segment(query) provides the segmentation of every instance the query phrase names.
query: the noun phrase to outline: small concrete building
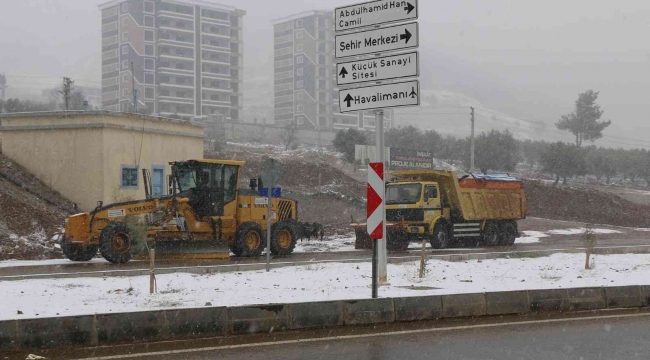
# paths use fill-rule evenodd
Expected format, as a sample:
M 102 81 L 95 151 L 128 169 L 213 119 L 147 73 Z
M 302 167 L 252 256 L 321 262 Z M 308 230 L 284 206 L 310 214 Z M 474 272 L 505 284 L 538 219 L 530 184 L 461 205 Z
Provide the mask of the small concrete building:
M 79 205 L 80 209 L 86 211 L 93 209 L 100 200 L 106 204 L 114 202 L 141 199 L 145 197 L 142 175 L 142 168 L 150 169 L 154 194 L 167 194 L 166 177 L 170 172 L 169 161 L 203 158 L 204 130 L 202 126 L 179 120 L 133 114 L 96 111 L 92 112 L 59 112 L 0 114 L 0 131 L 2 135 L 2 153 L 24 167 L 44 183 Z

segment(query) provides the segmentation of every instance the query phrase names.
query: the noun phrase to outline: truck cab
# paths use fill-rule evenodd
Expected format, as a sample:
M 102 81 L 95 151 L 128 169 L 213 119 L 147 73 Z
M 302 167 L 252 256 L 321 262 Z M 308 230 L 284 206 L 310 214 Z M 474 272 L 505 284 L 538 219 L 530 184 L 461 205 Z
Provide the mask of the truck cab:
M 398 223 L 402 225 L 408 234 L 412 237 L 418 235 L 424 235 L 432 223 L 439 218 L 444 217 L 448 218 L 451 212 L 448 201 L 444 198 L 440 186 L 437 182 L 396 182 L 389 184 L 386 188 L 385 198 L 386 206 L 386 219 L 387 223 Z

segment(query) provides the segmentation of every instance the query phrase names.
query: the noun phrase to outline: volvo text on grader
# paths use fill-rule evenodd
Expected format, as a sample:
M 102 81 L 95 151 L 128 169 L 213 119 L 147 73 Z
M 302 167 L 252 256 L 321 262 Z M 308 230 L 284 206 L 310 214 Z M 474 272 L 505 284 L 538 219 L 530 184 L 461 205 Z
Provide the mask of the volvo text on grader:
M 251 180 L 250 189 L 239 189 L 239 173 L 244 161 L 207 160 L 189 160 L 170 163 L 172 172 L 169 178 L 170 195 L 152 198 L 147 171 L 143 171 L 147 199 L 104 205 L 100 203 L 93 211 L 70 216 L 65 223 L 65 233 L 60 245 L 64 253 L 72 261 L 88 261 L 94 257 L 98 250 L 105 259 L 113 263 L 125 263 L 132 259 L 135 240 L 143 240 L 150 246 L 186 244 L 187 248 L 182 245 L 176 251 L 181 253 L 196 244 L 227 248 L 237 256 L 252 257 L 261 255 L 266 245 L 265 232 L 267 221 L 267 198 L 261 197 L 257 186 L 262 187 L 261 181 Z M 298 210 L 296 201 L 284 198 L 272 198 L 272 230 L 270 251 L 275 255 L 287 255 L 292 253 L 298 239 L 306 235 L 320 232 L 322 238 L 322 226 L 315 224 L 302 224 L 297 221 Z M 144 239 L 136 239 L 133 228 L 127 225 L 127 217 L 146 217 Z

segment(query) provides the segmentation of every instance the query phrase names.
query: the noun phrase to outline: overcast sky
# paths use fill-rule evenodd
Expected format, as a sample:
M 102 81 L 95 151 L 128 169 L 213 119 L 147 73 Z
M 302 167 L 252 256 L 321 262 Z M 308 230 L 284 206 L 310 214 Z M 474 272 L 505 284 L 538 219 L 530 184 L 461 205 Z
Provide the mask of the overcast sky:
M 650 132 L 648 104 L 650 97 L 650 0 L 444 0 L 420 0 L 422 72 L 432 87 L 454 86 L 452 78 L 428 59 L 446 59 L 457 63 L 462 72 L 458 78 L 475 80 L 482 93 L 470 94 L 498 109 L 522 117 L 553 122 L 562 114 L 570 112 L 579 93 L 590 88 L 601 92 L 600 104 L 605 111 L 604 117 L 613 121 L 611 133 L 622 137 L 643 138 Z M 58 83 L 61 76 L 74 77 L 78 83 L 98 86 L 100 82 L 100 14 L 96 6 L 104 0 L 0 0 L 0 72 L 8 75 L 8 84 L 16 88 L 35 88 L 42 84 Z M 316 9 L 326 9 L 353 2 L 348 0 L 222 0 L 217 2 L 238 7 L 247 11 L 245 19 L 245 67 L 258 73 L 262 63 L 272 56 L 272 20 L 299 12 Z M 16 79 L 15 75 L 30 75 L 35 77 Z M 491 91 L 503 95 L 491 97 Z

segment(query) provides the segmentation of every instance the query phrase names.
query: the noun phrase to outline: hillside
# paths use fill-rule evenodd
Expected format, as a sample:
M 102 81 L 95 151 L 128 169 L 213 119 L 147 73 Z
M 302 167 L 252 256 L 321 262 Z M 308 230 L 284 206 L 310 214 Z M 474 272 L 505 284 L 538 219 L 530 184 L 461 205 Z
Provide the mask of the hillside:
M 9 259 L 29 259 L 58 258 L 62 256 L 57 244 L 60 233 L 66 216 L 74 211 L 72 203 L 42 183 L 23 168 L 0 153 L 0 260 Z

